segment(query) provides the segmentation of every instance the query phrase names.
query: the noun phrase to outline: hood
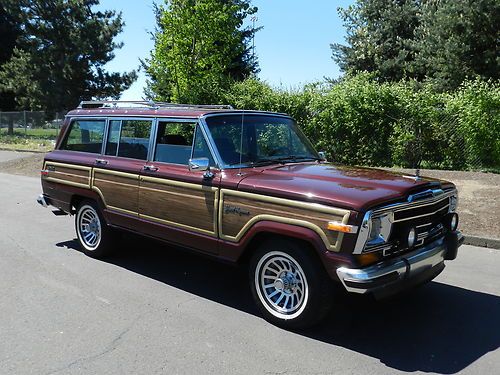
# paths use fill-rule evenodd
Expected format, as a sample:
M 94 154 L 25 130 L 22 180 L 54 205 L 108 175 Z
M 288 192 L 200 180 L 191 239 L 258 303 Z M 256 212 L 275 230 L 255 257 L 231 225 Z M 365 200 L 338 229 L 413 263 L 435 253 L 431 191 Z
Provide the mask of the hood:
M 257 191 L 271 195 L 332 205 L 337 207 L 360 211 L 384 204 L 406 199 L 409 194 L 431 188 L 444 188 L 455 186 L 449 182 L 428 178 L 422 178 L 417 180 L 411 176 L 379 169 L 369 168 L 340 166 L 327 163 L 303 163 L 269 167 L 264 169 L 259 173 L 251 174 L 243 178 L 237 187 L 241 190 L 253 192 Z

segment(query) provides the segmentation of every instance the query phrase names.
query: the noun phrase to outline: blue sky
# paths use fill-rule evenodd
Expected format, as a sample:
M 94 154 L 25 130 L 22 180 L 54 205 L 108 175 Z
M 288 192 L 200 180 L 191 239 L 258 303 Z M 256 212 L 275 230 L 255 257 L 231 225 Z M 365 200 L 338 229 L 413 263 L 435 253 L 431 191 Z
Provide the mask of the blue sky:
M 345 31 L 337 12 L 337 6 L 345 7 L 353 3 L 353 0 L 330 1 L 326 0 L 305 1 L 301 0 L 255 0 L 251 3 L 259 8 L 257 26 L 265 27 L 255 35 L 255 46 L 261 70 L 259 77 L 275 86 L 298 87 L 305 83 L 320 80 L 324 77 L 338 77 L 340 73 L 338 67 L 331 59 L 330 43 L 344 42 Z M 152 1 L 112 0 L 101 0 L 99 9 L 114 9 L 123 13 L 123 18 L 126 24 L 123 31 L 115 40 L 124 42 L 123 48 L 116 51 L 116 58 L 106 65 L 108 70 L 122 72 L 137 68 L 139 64 L 139 58 L 147 57 L 154 46 L 149 34 L 155 27 Z M 122 95 L 122 100 L 133 100 L 142 98 L 146 78 L 141 72 L 138 81 Z

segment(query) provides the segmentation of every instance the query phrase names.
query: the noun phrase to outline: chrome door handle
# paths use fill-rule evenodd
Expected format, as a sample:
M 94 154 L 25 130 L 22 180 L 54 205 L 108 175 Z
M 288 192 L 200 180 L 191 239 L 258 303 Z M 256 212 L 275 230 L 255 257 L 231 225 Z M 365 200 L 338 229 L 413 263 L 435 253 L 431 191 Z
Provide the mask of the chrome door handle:
M 104 165 L 108 164 L 108 161 L 103 159 L 96 159 L 95 162 L 97 164 Z
M 144 165 L 143 169 L 146 171 L 148 171 L 155 172 L 159 170 L 159 168 L 153 165 Z

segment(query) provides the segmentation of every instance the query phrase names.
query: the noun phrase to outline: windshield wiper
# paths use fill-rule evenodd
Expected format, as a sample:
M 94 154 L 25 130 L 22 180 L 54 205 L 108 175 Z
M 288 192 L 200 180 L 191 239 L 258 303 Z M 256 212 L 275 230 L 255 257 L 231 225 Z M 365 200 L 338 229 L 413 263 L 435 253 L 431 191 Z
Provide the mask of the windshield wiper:
M 289 162 L 293 162 L 311 160 L 320 161 L 321 159 L 317 157 L 311 156 L 299 156 L 289 155 L 291 156 L 276 158 L 278 159 L 273 159 L 275 160 L 282 163 Z
M 240 163 L 243 164 L 248 164 L 252 167 L 276 164 L 284 164 L 289 162 L 308 161 L 306 160 L 316 161 L 320 161 L 321 159 L 317 157 L 311 156 L 298 156 L 290 155 L 290 156 L 275 158 L 264 158 L 253 161 Z M 227 164 L 230 166 L 241 164 L 238 162 Z
M 298 156 L 290 155 L 290 156 L 275 158 L 266 158 L 257 160 L 250 163 L 252 166 L 261 165 L 269 165 L 278 163 L 280 164 L 284 164 L 290 162 L 294 162 L 311 160 L 320 161 L 321 159 L 317 157 L 311 156 Z
M 250 162 L 250 165 L 253 166 L 269 165 L 278 163 L 282 163 L 278 159 L 264 158 L 265 159 L 261 159 L 254 161 Z

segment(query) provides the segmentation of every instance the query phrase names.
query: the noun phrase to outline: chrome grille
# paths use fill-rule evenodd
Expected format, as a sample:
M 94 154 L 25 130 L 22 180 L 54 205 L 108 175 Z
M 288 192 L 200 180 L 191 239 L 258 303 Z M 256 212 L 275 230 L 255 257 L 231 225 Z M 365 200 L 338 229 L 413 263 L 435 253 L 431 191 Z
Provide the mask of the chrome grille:
M 362 248 L 357 245 L 355 253 L 381 251 L 386 255 L 395 253 L 405 251 L 405 241 L 400 237 L 402 233 L 406 233 L 410 227 L 416 227 L 417 233 L 417 242 L 416 246 L 419 246 L 443 233 L 443 227 L 442 222 L 444 217 L 450 210 L 450 197 L 456 196 L 456 189 L 444 191 L 442 190 L 430 190 L 412 195 L 408 198 L 407 202 L 392 204 L 366 213 L 364 221 L 368 217 L 374 218 L 389 214 L 392 215 L 392 224 L 391 233 L 387 242 L 367 245 Z
M 416 203 L 414 207 L 411 206 L 400 210 L 395 210 L 394 215 L 394 222 L 405 221 L 420 218 L 436 216 L 440 216 L 444 213 L 447 213 L 449 209 L 449 198 L 447 197 L 436 202 L 425 204 L 427 205 L 417 205 Z

